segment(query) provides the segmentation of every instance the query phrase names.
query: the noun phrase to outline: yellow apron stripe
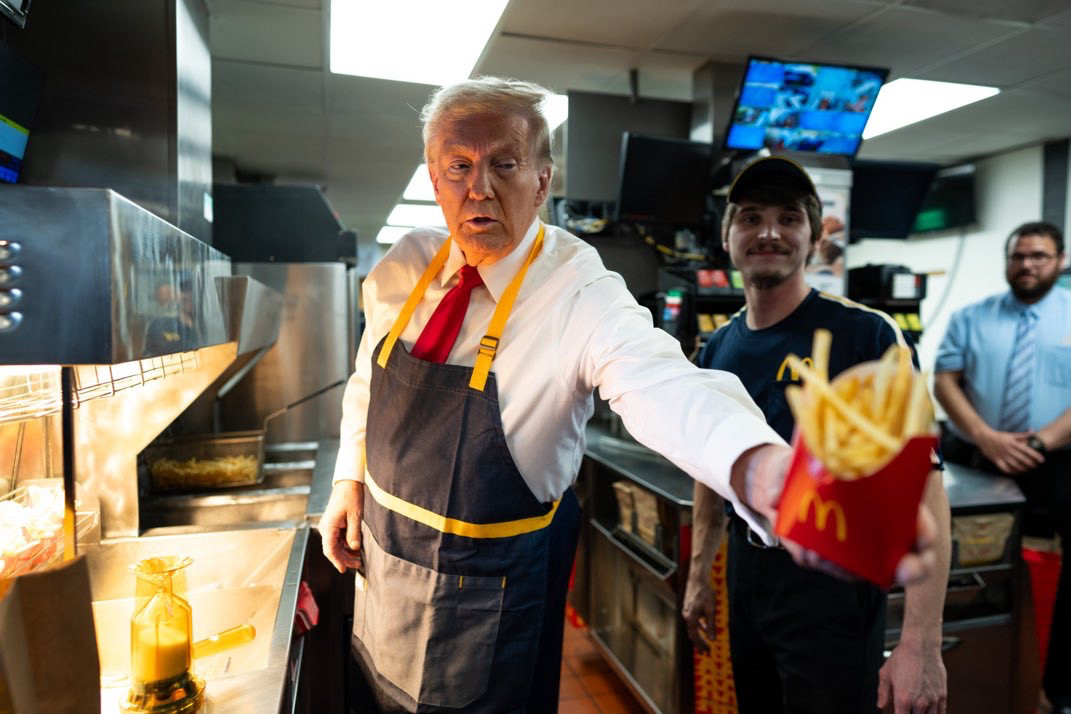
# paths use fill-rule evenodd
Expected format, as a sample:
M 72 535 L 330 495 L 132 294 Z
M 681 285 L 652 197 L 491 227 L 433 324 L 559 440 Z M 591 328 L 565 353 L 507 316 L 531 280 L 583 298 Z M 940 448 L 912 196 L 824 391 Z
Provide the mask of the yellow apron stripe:
M 448 258 L 452 241 L 450 237 L 447 237 L 420 279 L 416 287 L 410 295 L 392 327 L 382 348 L 377 362 L 380 367 L 385 367 L 391 352 L 399 336 L 404 329 L 431 282 L 442 268 Z
M 529 267 L 542 248 L 545 227 L 541 224 L 533 245 L 524 263 L 505 291 L 494 313 L 487 333 L 481 340 L 469 386 L 479 391 L 484 390 L 494 357 L 514 302 Z
M 376 484 L 370 473 L 366 469 L 365 476 L 365 483 L 374 500 L 385 508 L 441 532 L 468 537 L 485 539 L 511 537 L 541 530 L 550 524 L 560 503 L 560 499 L 554 502 L 550 511 L 544 515 L 504 522 L 483 524 L 471 523 L 443 516 L 401 499 L 385 491 Z

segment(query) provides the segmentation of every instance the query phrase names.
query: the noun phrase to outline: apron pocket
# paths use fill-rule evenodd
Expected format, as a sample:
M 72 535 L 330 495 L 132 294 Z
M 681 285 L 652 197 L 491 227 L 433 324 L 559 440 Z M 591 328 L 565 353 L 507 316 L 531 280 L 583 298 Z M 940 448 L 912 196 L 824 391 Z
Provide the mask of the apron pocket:
M 504 578 L 446 575 L 394 556 L 383 550 L 362 523 L 366 589 L 355 593 L 354 636 L 361 640 L 377 672 L 418 703 L 435 706 L 459 708 L 470 704 L 487 690 L 501 613 L 504 590 Z

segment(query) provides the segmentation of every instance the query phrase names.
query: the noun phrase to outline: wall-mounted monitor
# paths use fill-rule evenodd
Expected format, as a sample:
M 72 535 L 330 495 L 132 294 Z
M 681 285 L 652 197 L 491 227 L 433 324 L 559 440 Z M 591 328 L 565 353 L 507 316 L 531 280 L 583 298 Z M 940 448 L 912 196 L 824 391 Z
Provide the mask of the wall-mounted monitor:
M 638 135 L 625 132 L 622 137 L 619 185 L 616 214 L 619 221 L 681 226 L 701 226 L 706 210 L 706 200 L 710 190 L 713 144 L 676 139 Z
M 32 0 L 0 0 L 0 15 L 9 19 L 21 28 L 25 28 L 26 20 Z
M 15 183 L 20 174 L 34 116 L 43 81 L 43 74 L 35 67 L 22 59 L 4 42 L 0 40 L 0 182 Z
M 864 238 L 905 238 L 912 233 L 920 207 L 940 166 L 935 163 L 859 160 L 853 163 L 851 192 L 849 206 L 849 242 Z
M 914 233 L 935 232 L 962 228 L 976 223 L 975 192 L 975 167 L 972 163 L 942 168 L 936 175 L 919 209 L 912 231 Z
M 862 134 L 879 92 L 888 74 L 888 69 L 827 64 L 794 62 L 762 57 L 749 57 L 725 140 L 725 148 L 736 150 L 758 150 L 765 147 L 773 151 L 809 152 L 854 157 L 862 141 Z

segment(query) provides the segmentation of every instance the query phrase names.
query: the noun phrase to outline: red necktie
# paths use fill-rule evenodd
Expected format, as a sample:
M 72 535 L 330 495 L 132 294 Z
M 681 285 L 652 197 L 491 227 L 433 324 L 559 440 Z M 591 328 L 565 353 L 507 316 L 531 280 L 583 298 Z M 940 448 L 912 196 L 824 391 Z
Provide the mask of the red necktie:
M 483 283 L 476 267 L 466 264 L 460 270 L 460 280 L 441 300 L 411 351 L 412 356 L 434 363 L 441 363 L 445 362 L 459 334 L 469 302 L 472 291 Z

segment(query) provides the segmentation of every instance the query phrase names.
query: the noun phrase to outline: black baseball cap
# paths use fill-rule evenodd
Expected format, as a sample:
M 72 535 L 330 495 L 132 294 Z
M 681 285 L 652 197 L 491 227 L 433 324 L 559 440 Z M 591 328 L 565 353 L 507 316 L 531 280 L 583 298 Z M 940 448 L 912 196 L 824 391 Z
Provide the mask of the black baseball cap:
M 794 160 L 780 156 L 768 156 L 757 159 L 746 166 L 733 180 L 728 195 L 728 201 L 736 204 L 741 194 L 756 186 L 773 183 L 797 189 L 803 193 L 818 198 L 817 191 L 812 180 L 804 168 Z

